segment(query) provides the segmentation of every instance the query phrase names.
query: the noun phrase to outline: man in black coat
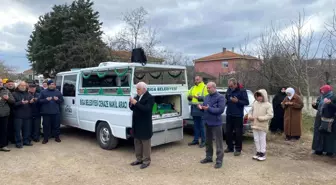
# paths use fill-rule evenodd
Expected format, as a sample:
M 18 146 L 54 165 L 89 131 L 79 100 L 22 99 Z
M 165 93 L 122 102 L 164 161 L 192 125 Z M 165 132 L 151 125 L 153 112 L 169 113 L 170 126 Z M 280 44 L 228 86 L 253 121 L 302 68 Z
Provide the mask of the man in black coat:
M 136 85 L 137 91 L 137 96 L 134 98 L 131 97 L 129 107 L 133 111 L 132 122 L 132 129 L 134 140 L 136 159 L 138 159 L 130 164 L 133 166 L 139 165 L 141 164 L 140 168 L 142 169 L 147 168 L 150 164 L 151 160 L 150 156 L 151 152 L 151 138 L 153 134 L 152 115 L 152 108 L 154 104 L 154 98 L 147 90 L 147 86 L 144 82 L 140 82 Z
M 13 108 L 14 104 L 10 103 L 8 104 L 10 107 L 10 114 L 8 118 L 8 122 L 7 133 L 8 141 L 12 143 L 13 144 L 15 144 L 14 129 L 14 117 Z M 15 85 L 14 81 L 9 79 L 7 81 L 5 85 L 6 87 L 12 95 L 15 91 Z
M 19 86 L 18 84 L 17 90 L 13 93 L 13 96 L 15 100 L 14 109 L 13 107 L 14 119 L 14 124 L 15 142 L 17 148 L 21 148 L 24 146 L 22 145 L 28 146 L 32 146 L 31 140 L 30 135 L 31 137 L 31 123 L 32 119 L 31 106 L 34 102 L 35 100 L 27 91 L 27 84 L 24 82 L 20 82 Z
M 48 89 L 41 91 L 40 96 L 39 94 L 38 102 L 40 105 L 40 112 L 43 117 L 43 132 L 44 138 L 42 142 L 42 144 L 47 144 L 51 133 L 55 138 L 56 143 L 57 142 L 61 142 L 60 135 L 60 115 L 61 113 L 60 106 L 63 102 L 64 101 L 62 93 L 56 89 L 56 85 L 52 80 L 48 80 Z
M 32 114 L 32 124 L 31 137 L 33 141 L 38 142 L 40 141 L 41 129 L 41 118 L 40 109 L 40 105 L 38 101 L 39 95 L 39 93 L 37 93 L 37 88 L 36 84 L 32 83 L 33 84 L 29 84 L 29 88 L 28 91 L 34 100 L 31 106 Z
M 245 89 L 241 89 L 239 84 L 236 79 L 232 78 L 228 80 L 228 84 L 229 88 L 227 91 L 225 97 L 226 95 L 226 103 L 227 107 L 226 112 L 226 137 L 227 149 L 223 152 L 227 153 L 234 152 L 234 156 L 240 156 L 241 154 L 242 147 L 243 131 L 243 127 L 244 107 L 248 105 L 249 105 L 249 101 L 248 97 L 247 92 Z M 235 139 L 233 134 L 233 133 L 235 133 Z M 233 141 L 235 141 L 235 144 L 233 144 Z

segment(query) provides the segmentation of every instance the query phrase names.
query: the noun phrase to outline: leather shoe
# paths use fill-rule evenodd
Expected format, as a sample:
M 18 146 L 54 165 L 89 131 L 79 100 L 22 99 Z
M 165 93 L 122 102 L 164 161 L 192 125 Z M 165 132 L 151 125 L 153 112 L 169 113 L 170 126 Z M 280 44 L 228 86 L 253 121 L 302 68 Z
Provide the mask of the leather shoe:
M 239 151 L 235 151 L 234 154 L 234 156 L 240 156 L 241 154 L 241 152 Z
M 61 142 L 61 140 L 58 136 L 56 139 L 55 137 L 55 141 L 59 143 Z
M 203 142 L 198 146 L 201 148 L 205 147 L 205 142 Z
M 141 164 L 140 169 L 144 169 L 148 167 L 150 164 Z
M 201 164 L 211 163 L 214 161 L 212 159 L 206 158 L 200 161 Z
M 215 168 L 217 169 L 222 167 L 222 163 L 217 162 L 214 167 Z
M 48 143 L 48 140 L 44 140 L 43 139 L 42 144 L 44 144 Z
M 188 146 L 199 145 L 199 142 L 193 141 L 189 143 L 188 142 Z
M 133 162 L 129 165 L 134 166 L 139 165 L 143 163 L 140 161 L 135 161 Z

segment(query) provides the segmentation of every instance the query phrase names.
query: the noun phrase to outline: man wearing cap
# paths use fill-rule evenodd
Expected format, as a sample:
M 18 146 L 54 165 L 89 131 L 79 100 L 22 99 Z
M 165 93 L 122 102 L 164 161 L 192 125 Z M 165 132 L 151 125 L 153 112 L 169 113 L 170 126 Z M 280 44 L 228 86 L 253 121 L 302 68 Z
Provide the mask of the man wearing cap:
M 10 114 L 10 107 L 9 105 L 14 103 L 14 99 L 12 95 L 8 90 L 8 89 L 4 87 L 2 83 L 2 79 L 0 77 L 0 151 L 7 152 L 11 151 L 9 150 L 7 146 L 8 145 L 7 136 L 8 132 L 7 128 L 8 124 L 8 118 Z
M 60 105 L 63 101 L 63 96 L 60 91 L 57 90 L 56 87 L 55 83 L 51 80 L 49 80 L 47 84 L 49 88 L 45 90 L 40 93 L 39 100 L 40 105 L 41 103 L 40 112 L 43 117 L 43 128 L 44 138 L 42 144 L 46 144 L 48 141 L 50 137 L 50 127 L 51 129 L 56 142 L 61 142 L 60 137 Z
M 10 114 L 8 118 L 8 125 L 7 127 L 8 131 L 7 133 L 8 141 L 14 144 L 15 144 L 14 129 L 14 119 L 13 106 L 15 105 L 10 103 L 9 105 L 10 107 Z M 11 94 L 15 92 L 15 85 L 13 80 L 7 79 L 6 83 L 5 85 L 7 89 L 8 89 Z
M 34 100 L 31 106 L 32 112 L 32 126 L 31 133 L 32 133 L 31 137 L 33 141 L 38 142 L 40 141 L 40 137 L 41 133 L 40 134 L 41 126 L 41 120 L 40 109 L 40 105 L 38 101 L 39 93 L 36 92 L 37 90 L 36 84 L 35 83 L 31 83 L 30 85 L 29 83 L 29 87 L 28 91 Z

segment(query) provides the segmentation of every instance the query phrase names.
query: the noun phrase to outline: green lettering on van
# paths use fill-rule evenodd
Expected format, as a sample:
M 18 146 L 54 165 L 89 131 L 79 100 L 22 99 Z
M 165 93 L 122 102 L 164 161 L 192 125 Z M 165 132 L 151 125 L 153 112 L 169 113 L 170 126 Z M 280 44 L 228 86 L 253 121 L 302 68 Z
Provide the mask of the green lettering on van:
M 148 87 L 148 91 L 150 91 L 154 92 L 152 91 L 156 92 L 171 91 L 176 91 L 177 89 L 177 87 Z
M 97 107 L 108 108 L 116 108 L 127 109 L 128 107 L 128 102 L 126 101 L 119 101 L 113 100 L 115 101 L 99 100 L 81 99 L 80 100 L 80 105 L 83 106 Z

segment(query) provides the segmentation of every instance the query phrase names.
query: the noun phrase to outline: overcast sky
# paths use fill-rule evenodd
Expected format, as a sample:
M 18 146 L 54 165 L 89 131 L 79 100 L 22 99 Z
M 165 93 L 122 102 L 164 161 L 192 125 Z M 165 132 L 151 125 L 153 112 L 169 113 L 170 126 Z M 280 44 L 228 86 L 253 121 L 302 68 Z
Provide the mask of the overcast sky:
M 131 0 L 95 0 L 94 9 L 100 13 L 100 18 L 103 23 L 103 30 L 105 34 L 111 36 L 123 27 L 122 22 L 120 21 L 122 13 L 142 6 L 150 12 L 148 24 L 159 29 L 161 45 L 166 48 L 181 52 L 189 56 L 193 59 L 220 52 L 224 46 L 229 49 L 236 47 L 235 51 L 239 51 L 239 46 L 243 43 L 248 34 L 250 39 L 250 45 L 253 45 L 254 40 L 258 38 L 265 28 L 273 22 L 279 25 L 285 30 L 291 19 L 295 19 L 300 11 L 305 10 L 306 15 L 310 20 L 309 24 L 317 32 L 322 32 L 324 23 L 331 19 L 336 0 L 226 0 Z M 49 11 L 54 4 L 71 3 L 71 1 L 63 0 L 0 0 L 0 60 L 4 60 L 8 64 L 18 67 L 20 72 L 29 68 L 29 63 L 26 57 L 25 49 L 34 24 L 37 22 L 39 16 Z

